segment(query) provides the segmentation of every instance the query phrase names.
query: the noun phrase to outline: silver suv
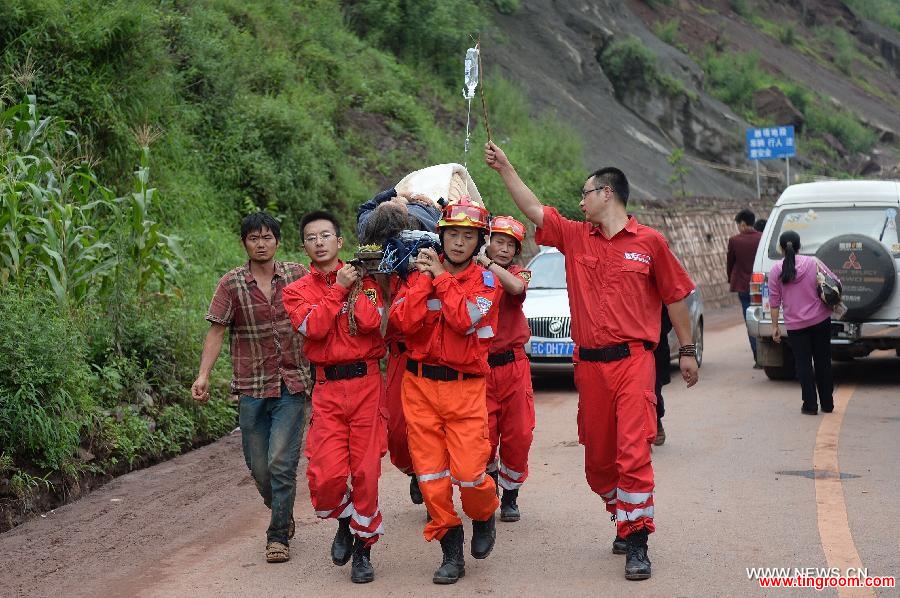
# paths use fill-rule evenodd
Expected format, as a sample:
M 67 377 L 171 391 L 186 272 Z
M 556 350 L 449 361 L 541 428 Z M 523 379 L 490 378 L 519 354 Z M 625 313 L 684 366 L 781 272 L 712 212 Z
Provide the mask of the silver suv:
M 816 256 L 838 275 L 843 285 L 843 301 L 849 309 L 842 319 L 832 321 L 832 359 L 849 359 L 868 355 L 873 350 L 894 349 L 900 356 L 900 295 L 896 282 L 900 265 L 900 239 L 898 235 L 898 215 L 900 211 L 900 181 L 831 181 L 792 185 L 786 189 L 776 203 L 764 229 L 755 259 L 750 288 L 751 304 L 746 313 L 746 323 L 749 334 L 757 338 L 757 361 L 770 379 L 789 379 L 794 377 L 794 362 L 789 345 L 774 343 L 771 338 L 773 329 L 768 302 L 768 275 L 774 263 L 782 259 L 777 240 L 785 230 L 795 230 L 801 237 L 801 254 Z M 784 323 L 781 319 L 778 324 L 785 334 Z

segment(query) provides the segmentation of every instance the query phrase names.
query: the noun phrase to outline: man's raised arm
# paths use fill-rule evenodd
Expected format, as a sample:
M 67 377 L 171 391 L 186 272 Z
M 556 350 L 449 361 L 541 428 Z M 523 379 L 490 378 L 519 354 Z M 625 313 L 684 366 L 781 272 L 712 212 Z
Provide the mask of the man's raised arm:
M 540 201 L 527 185 L 523 182 L 503 151 L 490 140 L 485 145 L 485 160 L 488 166 L 500 174 L 512 198 L 522 213 L 538 227 L 542 227 L 543 219 L 543 206 Z

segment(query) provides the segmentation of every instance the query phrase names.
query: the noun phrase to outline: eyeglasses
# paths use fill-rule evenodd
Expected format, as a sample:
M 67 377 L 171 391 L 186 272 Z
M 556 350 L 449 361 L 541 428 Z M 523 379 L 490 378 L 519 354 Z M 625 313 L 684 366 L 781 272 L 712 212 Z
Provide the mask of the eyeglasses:
M 588 195 L 593 192 L 598 191 L 605 189 L 609 185 L 605 185 L 600 187 L 591 189 L 589 190 L 583 190 L 582 188 L 581 192 L 582 200 L 586 199 L 587 195 Z
M 335 233 L 327 232 L 316 234 L 310 234 L 305 236 L 303 240 L 307 243 L 312 244 L 316 243 L 317 240 L 321 240 L 323 243 L 327 243 L 331 239 L 336 237 Z

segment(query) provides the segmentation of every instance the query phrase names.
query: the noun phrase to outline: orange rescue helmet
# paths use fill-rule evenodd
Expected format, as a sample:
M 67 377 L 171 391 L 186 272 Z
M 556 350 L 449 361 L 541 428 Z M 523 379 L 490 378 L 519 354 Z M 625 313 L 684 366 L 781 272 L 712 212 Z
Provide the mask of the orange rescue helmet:
M 438 230 L 447 227 L 457 226 L 478 228 L 486 231 L 489 227 L 489 214 L 487 210 L 479 205 L 474 203 L 467 197 L 462 197 L 456 202 L 447 205 L 443 208 L 441 218 L 437 224 Z
M 520 243 L 524 241 L 526 233 L 526 229 L 524 224 L 510 216 L 496 216 L 491 220 L 490 229 L 490 233 L 501 233 L 509 235 L 516 239 Z

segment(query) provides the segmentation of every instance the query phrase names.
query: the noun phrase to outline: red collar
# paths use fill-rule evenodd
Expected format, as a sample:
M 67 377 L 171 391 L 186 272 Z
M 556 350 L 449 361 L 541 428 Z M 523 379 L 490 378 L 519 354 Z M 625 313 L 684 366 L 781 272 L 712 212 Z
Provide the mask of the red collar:
M 636 234 L 638 229 L 638 223 L 636 219 L 633 215 L 628 215 L 626 224 L 623 230 L 631 234 Z M 601 225 L 592 225 L 588 234 L 603 237 Z
M 331 286 L 336 283 L 336 279 L 337 271 L 344 266 L 344 263 L 339 259 L 336 267 L 330 272 L 324 272 L 318 269 L 316 265 L 312 263 L 310 265 L 310 272 L 311 272 L 327 285 Z

